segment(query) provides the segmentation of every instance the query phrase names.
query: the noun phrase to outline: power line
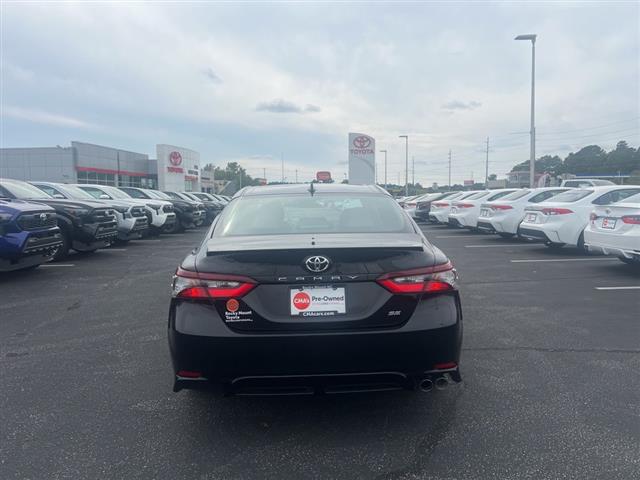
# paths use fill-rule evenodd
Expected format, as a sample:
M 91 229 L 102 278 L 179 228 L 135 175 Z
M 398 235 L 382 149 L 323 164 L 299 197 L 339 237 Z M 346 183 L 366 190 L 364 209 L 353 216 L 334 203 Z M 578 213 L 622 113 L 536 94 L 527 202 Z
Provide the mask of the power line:
M 538 135 L 542 135 L 546 136 L 551 135 L 557 135 L 566 133 L 570 133 L 588 130 L 592 130 L 611 126 L 636 121 L 640 119 L 640 117 L 635 117 L 630 119 L 618 121 L 598 126 L 582 128 L 581 129 L 569 130 L 557 132 L 542 133 L 538 133 Z

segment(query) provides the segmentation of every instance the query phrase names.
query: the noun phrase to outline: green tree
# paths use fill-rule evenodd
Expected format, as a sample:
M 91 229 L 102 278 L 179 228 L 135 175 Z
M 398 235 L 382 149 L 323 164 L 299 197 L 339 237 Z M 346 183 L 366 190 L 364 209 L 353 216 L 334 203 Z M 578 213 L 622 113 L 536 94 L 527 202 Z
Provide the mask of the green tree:
M 616 149 L 609 152 L 606 156 L 605 165 L 608 174 L 618 174 L 618 173 L 626 175 L 636 170 L 640 169 L 640 149 L 637 150 L 631 147 L 629 147 L 626 141 L 621 141 L 617 143 Z
M 247 174 L 245 169 L 241 167 L 239 163 L 235 162 L 229 162 L 224 169 L 215 166 L 214 172 L 216 180 L 223 180 L 232 181 L 241 186 L 259 185 L 259 181 Z

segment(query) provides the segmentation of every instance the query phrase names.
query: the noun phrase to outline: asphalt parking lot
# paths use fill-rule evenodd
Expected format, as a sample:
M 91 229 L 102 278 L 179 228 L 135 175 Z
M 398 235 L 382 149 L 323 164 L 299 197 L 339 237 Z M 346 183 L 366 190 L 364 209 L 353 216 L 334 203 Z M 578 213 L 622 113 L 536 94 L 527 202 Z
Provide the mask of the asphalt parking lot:
M 0 477 L 4 479 L 85 478 L 128 478 L 213 479 L 242 478 L 515 479 L 632 479 L 640 470 L 640 290 L 640 273 L 614 258 L 583 256 L 569 248 L 551 252 L 543 246 L 435 226 L 424 226 L 428 237 L 451 257 L 460 273 L 465 327 L 462 364 L 463 384 L 430 393 L 397 392 L 319 397 L 219 398 L 203 392 L 173 392 L 166 329 L 170 277 L 179 261 L 202 237 L 204 229 L 89 254 L 71 256 L 67 261 L 0 278 L 0 312 L 1 412 Z

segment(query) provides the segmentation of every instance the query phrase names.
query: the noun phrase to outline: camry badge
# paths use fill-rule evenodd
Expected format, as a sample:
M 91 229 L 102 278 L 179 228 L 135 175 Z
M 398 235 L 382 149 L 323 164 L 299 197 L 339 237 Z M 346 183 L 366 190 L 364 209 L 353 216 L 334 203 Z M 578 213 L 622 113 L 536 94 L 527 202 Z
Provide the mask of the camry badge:
M 304 263 L 306 267 L 309 271 L 317 273 L 326 271 L 330 265 L 330 260 L 323 256 L 312 256 L 305 259 Z

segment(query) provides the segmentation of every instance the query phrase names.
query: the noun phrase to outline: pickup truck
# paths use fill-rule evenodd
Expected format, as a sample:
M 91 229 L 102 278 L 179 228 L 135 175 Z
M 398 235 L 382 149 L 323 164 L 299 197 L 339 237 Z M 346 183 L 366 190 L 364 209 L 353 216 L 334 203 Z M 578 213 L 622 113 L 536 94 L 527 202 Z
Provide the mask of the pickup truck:
M 133 197 L 116 187 L 110 186 L 90 184 L 76 184 L 77 187 L 88 193 L 97 200 L 114 200 L 144 207 L 146 212 L 151 234 L 157 236 L 161 233 L 172 229 L 177 221 L 176 214 L 172 203 L 168 201 L 139 199 Z
M 161 200 L 171 202 L 177 217 L 176 222 L 171 226 L 164 230 L 168 233 L 178 233 L 183 231 L 187 228 L 192 228 L 202 224 L 204 215 L 196 202 L 172 198 L 164 193 L 159 191 L 134 187 L 119 187 L 119 189 L 134 198 L 155 201 Z
M 87 192 L 75 186 L 50 182 L 37 182 L 29 182 L 54 198 L 61 199 L 80 200 L 97 202 L 113 209 L 115 214 L 118 225 L 118 242 L 123 243 L 128 242 L 129 240 L 142 238 L 149 228 L 148 221 L 145 210 L 143 206 L 125 202 L 127 200 L 96 199 Z
M 62 235 L 57 223 L 57 217 L 54 209 L 44 205 L 6 198 L 0 198 L 0 272 L 4 272 L 34 268 L 51 260 L 58 248 L 62 246 Z
M 28 183 L 16 180 L 2 179 L 0 183 L 0 196 L 43 204 L 53 208 L 57 215 L 57 224 L 61 231 L 63 244 L 55 251 L 54 260 L 65 258 L 71 249 L 81 252 L 92 252 L 100 248 L 108 247 L 116 238 L 118 234 L 116 221 L 113 209 L 106 207 L 102 204 L 91 201 L 59 199 L 55 199 L 41 190 Z
M 204 204 L 206 214 L 206 223 L 211 224 L 216 217 L 220 214 L 228 202 L 224 202 L 197 192 L 175 192 L 188 199 Z

